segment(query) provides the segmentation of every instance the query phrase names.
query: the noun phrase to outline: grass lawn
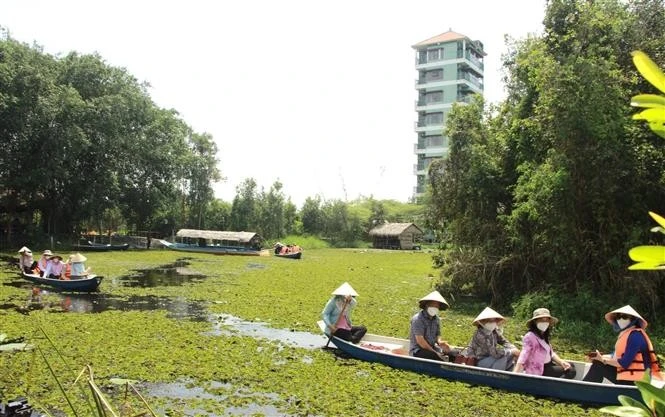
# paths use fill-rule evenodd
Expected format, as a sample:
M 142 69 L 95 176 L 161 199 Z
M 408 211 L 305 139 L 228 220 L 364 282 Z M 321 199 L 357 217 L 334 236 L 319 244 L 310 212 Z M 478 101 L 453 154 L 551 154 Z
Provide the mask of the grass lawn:
M 203 388 L 207 394 L 184 398 L 146 397 L 153 408 L 167 415 L 212 415 L 371 416 L 601 416 L 596 409 L 443 380 L 350 359 L 340 359 L 327 350 L 296 348 L 274 341 L 232 333 L 210 334 L 215 321 L 173 317 L 165 308 L 123 310 L 123 300 L 160 300 L 186 309 L 194 303 L 204 306 L 207 315 L 228 314 L 250 321 L 264 321 L 274 328 L 319 333 L 316 322 L 332 290 L 347 280 L 360 295 L 353 322 L 366 325 L 371 333 L 407 338 L 410 318 L 417 310 L 417 300 L 431 291 L 439 273 L 431 267 L 431 254 L 421 252 L 332 249 L 305 250 L 302 261 L 267 257 L 221 256 L 182 253 L 165 250 L 85 253 L 94 272 L 105 276 L 100 293 L 116 301 L 118 308 L 108 301 L 105 311 L 94 313 L 64 311 L 59 295 L 43 295 L 39 304 L 30 303 L 31 287 L 17 287 L 18 274 L 8 267 L 0 273 L 0 314 L 3 332 L 11 338 L 22 336 L 40 348 L 32 351 L 0 354 L 0 392 L 5 400 L 26 395 L 32 404 L 74 416 L 46 363 L 52 367 L 81 416 L 90 414 L 79 391 L 71 387 L 75 377 L 85 365 L 92 365 L 98 385 L 106 387 L 114 401 L 121 401 L 120 393 L 107 382 L 112 378 L 128 378 L 144 384 L 181 382 L 189 387 Z M 148 287 L 124 285 L 123 277 L 138 269 L 147 269 L 169 264 L 186 257 L 188 270 L 208 276 L 201 280 L 183 281 L 182 285 Z M 443 334 L 453 344 L 466 344 L 474 331 L 470 322 L 486 304 L 458 300 L 444 293 L 452 308 L 443 314 Z M 518 341 L 525 328 L 523 321 L 509 320 L 505 333 L 508 338 Z M 555 346 L 563 357 L 582 357 L 574 353 L 583 349 L 555 338 Z M 53 341 L 55 348 L 38 332 L 41 327 Z

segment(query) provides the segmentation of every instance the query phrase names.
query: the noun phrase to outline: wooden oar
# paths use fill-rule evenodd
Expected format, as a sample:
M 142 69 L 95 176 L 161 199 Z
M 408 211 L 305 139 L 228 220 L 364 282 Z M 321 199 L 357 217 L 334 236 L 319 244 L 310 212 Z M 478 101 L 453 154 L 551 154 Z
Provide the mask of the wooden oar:
M 337 329 L 337 327 L 342 318 L 346 308 L 350 301 L 345 298 L 343 307 L 342 308 L 341 312 L 335 324 L 335 329 Z M 327 342 L 325 346 L 325 348 L 327 348 L 333 336 L 333 332 L 331 329 L 330 335 Z

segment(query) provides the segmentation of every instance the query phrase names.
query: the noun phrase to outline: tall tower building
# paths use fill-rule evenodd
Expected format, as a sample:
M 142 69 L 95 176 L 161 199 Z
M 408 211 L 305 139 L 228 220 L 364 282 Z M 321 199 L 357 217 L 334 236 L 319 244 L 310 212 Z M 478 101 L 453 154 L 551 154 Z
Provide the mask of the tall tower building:
M 414 167 L 414 174 L 418 177 L 414 192 L 414 198 L 423 196 L 426 189 L 428 167 L 433 160 L 444 157 L 448 152 L 449 141 L 443 132 L 448 114 L 454 102 L 465 103 L 469 102 L 473 94 L 483 94 L 484 65 L 483 61 L 485 54 L 481 41 L 473 41 L 464 35 L 449 30 L 439 35 L 413 45 L 416 52 L 416 70 L 418 74 L 416 81 L 417 99 L 415 105 L 417 116 L 415 127 L 417 142 L 414 147 L 418 162 Z

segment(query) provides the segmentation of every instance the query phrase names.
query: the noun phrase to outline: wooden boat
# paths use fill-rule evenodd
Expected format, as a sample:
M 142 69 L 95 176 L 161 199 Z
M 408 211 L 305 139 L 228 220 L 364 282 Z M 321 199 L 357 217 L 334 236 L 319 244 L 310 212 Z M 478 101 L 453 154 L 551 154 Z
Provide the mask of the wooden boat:
M 104 251 L 123 250 L 127 250 L 129 247 L 129 243 L 117 245 L 97 243 L 95 243 L 87 240 L 87 244 L 74 244 L 72 249 L 79 251 Z
M 164 246 L 172 250 L 187 252 L 204 253 L 220 255 L 270 256 L 270 251 L 261 249 L 261 244 L 263 240 L 258 234 L 251 232 L 215 231 L 210 230 L 180 229 L 175 236 L 175 243 L 157 239 Z
M 97 290 L 103 278 L 102 276 L 92 275 L 84 277 L 73 277 L 68 280 L 64 280 L 49 278 L 45 278 L 35 274 L 28 274 L 24 272 L 21 272 L 23 278 L 40 285 L 45 285 L 67 291 L 92 292 Z
M 641 395 L 637 387 L 607 383 L 597 383 L 581 381 L 590 364 L 576 361 L 567 361 L 577 369 L 576 379 L 555 378 L 523 374 L 446 362 L 437 361 L 408 356 L 409 340 L 366 334 L 357 345 L 333 336 L 332 341 L 338 349 L 356 359 L 383 364 L 394 368 L 412 371 L 445 379 L 492 387 L 514 392 L 544 397 L 550 397 L 578 403 L 602 405 L 619 404 L 618 395 L 625 395 L 641 401 Z M 323 321 L 318 322 L 321 331 L 326 330 Z
M 280 254 L 275 254 L 276 257 L 292 259 L 301 259 L 302 255 L 302 251 L 297 251 L 299 252 L 295 252 Z

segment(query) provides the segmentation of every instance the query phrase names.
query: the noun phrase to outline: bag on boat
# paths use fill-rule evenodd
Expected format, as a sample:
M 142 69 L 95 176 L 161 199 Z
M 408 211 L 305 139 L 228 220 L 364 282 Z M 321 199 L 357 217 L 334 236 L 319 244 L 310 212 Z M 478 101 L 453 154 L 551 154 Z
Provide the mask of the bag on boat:
M 466 356 L 467 352 L 467 350 L 465 349 L 459 353 L 455 358 L 454 363 L 461 364 L 465 364 L 469 366 L 476 366 L 477 364 L 477 358 L 473 357 L 470 357 Z

